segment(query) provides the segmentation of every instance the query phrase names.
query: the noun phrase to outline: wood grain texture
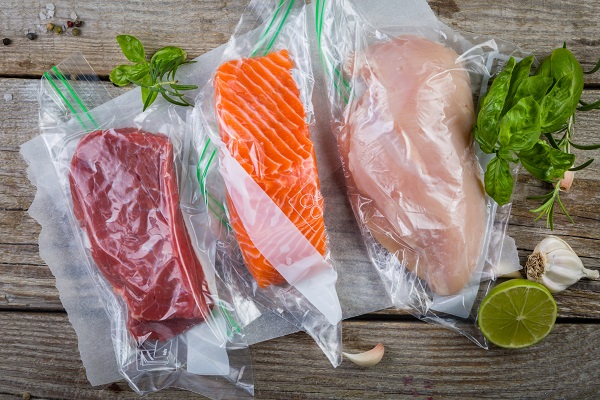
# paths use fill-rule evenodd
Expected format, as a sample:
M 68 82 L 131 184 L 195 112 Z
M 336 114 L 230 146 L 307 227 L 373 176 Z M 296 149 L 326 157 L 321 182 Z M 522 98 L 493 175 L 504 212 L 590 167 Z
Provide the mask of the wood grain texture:
M 0 75 L 37 76 L 74 53 L 82 52 L 98 74 L 107 75 L 116 65 L 128 62 L 122 54 L 115 39 L 117 34 L 131 34 L 143 41 L 149 54 L 164 46 L 173 45 L 182 47 L 193 58 L 224 43 L 228 40 L 246 5 L 246 1 L 206 0 L 196 0 L 192 3 L 187 0 L 130 0 L 124 1 L 96 0 L 74 1 L 66 0 L 54 0 L 55 16 L 49 21 L 64 25 L 73 11 L 84 22 L 80 36 L 75 37 L 68 33 L 60 35 L 48 33 L 45 26 L 48 20 L 40 20 L 39 14 L 49 2 L 13 0 L 3 0 L 0 6 L 0 19 L 2 23 L 2 34 L 14 39 L 11 46 L 0 46 Z M 38 32 L 38 38 L 31 42 L 24 36 L 28 29 Z
M 585 70 L 590 70 L 600 57 L 600 26 L 597 21 L 600 20 L 600 3 L 593 0 L 531 0 L 521 1 L 507 0 L 485 1 L 457 0 L 429 0 L 430 5 L 442 22 L 459 31 L 481 34 L 510 42 L 519 46 L 526 52 L 530 52 L 541 58 L 545 57 L 555 48 L 562 46 L 564 41 L 580 62 Z M 600 74 L 585 77 L 587 83 L 600 83 Z
M 247 0 L 161 0 L 93 1 L 51 0 L 56 7 L 55 23 L 64 21 L 75 11 L 85 23 L 80 37 L 47 34 L 38 15 L 50 1 L 1 0 L 0 5 L 0 36 L 13 38 L 12 46 L 0 46 L 0 339 L 0 399 L 20 399 L 25 391 L 37 399 L 139 399 L 123 382 L 96 388 L 89 386 L 79 355 L 75 334 L 60 303 L 52 274 L 38 254 L 37 239 L 41 228 L 26 213 L 36 191 L 26 178 L 26 165 L 17 150 L 21 144 L 38 134 L 37 78 L 44 71 L 80 50 L 99 74 L 105 77 L 113 67 L 126 61 L 115 42 L 115 34 L 128 33 L 141 38 L 150 54 L 163 45 L 179 45 L 193 58 L 227 41 L 245 6 Z M 600 282 L 581 281 L 567 292 L 556 296 L 561 320 L 547 339 L 535 347 L 515 352 L 494 348 L 486 352 L 456 333 L 423 323 L 396 310 L 386 310 L 344 323 L 344 350 L 362 351 L 381 341 L 387 346 L 384 361 L 373 369 L 362 369 L 346 362 L 334 370 L 308 336 L 297 334 L 252 346 L 257 398 L 266 399 L 512 399 L 596 399 L 600 390 L 600 383 L 596 378 L 600 365 L 599 329 L 600 313 Z M 564 41 L 588 70 L 600 56 L 600 3 L 593 0 L 498 0 L 493 2 L 464 0 L 432 0 L 428 1 L 443 22 L 460 31 L 485 34 L 509 41 L 542 58 Z M 572 192 L 561 196 L 577 225 L 572 225 L 559 213 L 556 218 L 556 232 L 571 244 L 588 268 L 600 269 L 600 150 L 586 154 L 576 151 L 582 162 L 588 155 L 598 160 L 587 169 L 577 173 Z M 522 262 L 548 231 L 527 212 L 536 205 L 525 197 L 541 194 L 550 189 L 523 173 L 519 177 L 509 229 L 518 244 Z M 600 112 L 581 114 L 577 123 L 575 141 L 582 144 L 600 143 Z M 191 399 L 199 396 L 185 391 L 167 390 L 147 397 L 157 399 Z M 585 78 L 589 89 L 600 87 L 599 73 Z M 25 30 L 36 30 L 40 36 L 33 42 L 24 38 Z M 587 100 L 600 98 L 600 90 L 589 90 L 583 96 Z M 115 96 L 126 91 L 106 83 L 107 87 Z M 12 94 L 11 101 L 4 101 L 3 94 Z
M 126 62 L 115 41 L 116 34 L 133 34 L 142 40 L 150 53 L 165 45 L 177 45 L 185 49 L 191 57 L 196 57 L 226 42 L 248 1 L 196 0 L 191 7 L 188 0 L 171 0 L 86 1 L 53 0 L 56 7 L 54 22 L 63 24 L 74 11 L 85 23 L 79 38 L 70 34 L 56 35 L 47 33 L 45 27 L 47 20 L 40 20 L 39 11 L 45 11 L 45 2 L 14 0 L 4 0 L 0 5 L 0 19 L 2 23 L 2 34 L 13 39 L 12 46 L 0 46 L 0 75 L 37 76 L 75 52 L 83 53 L 97 73 L 107 75 L 115 66 Z M 600 27 L 597 22 L 600 18 L 600 4 L 592 0 L 530 0 L 526 1 L 500 0 L 492 2 L 464 0 L 430 0 L 429 4 L 443 22 L 460 31 L 482 34 L 509 41 L 542 58 L 565 41 L 588 70 L 600 56 Z M 28 30 L 35 30 L 39 37 L 33 41 L 27 40 L 24 35 Z M 586 78 L 588 83 L 600 83 L 600 73 Z
M 262 399 L 448 399 L 590 399 L 600 392 L 600 382 L 594 378 L 600 365 L 600 349 L 597 345 L 597 325 L 558 324 L 547 339 L 536 346 L 518 351 L 511 351 L 493 348 L 488 351 L 480 349 L 466 339 L 436 326 L 418 322 L 353 321 L 344 322 L 344 346 L 347 351 L 361 351 L 370 348 L 379 341 L 385 344 L 386 352 L 381 364 L 369 369 L 358 367 L 346 361 L 334 370 L 312 340 L 306 334 L 297 334 L 252 346 L 251 351 L 254 363 L 256 397 Z M 43 313 L 0 313 L 0 335 L 3 339 L 3 361 L 0 365 L 0 396 L 18 396 L 27 390 L 34 398 L 57 399 L 139 399 L 123 382 L 94 388 L 89 385 L 78 353 L 75 335 L 65 314 Z M 175 390 L 166 390 L 147 397 L 154 399 L 190 399 L 199 397 L 191 393 Z M 557 363 L 556 354 L 566 355 Z

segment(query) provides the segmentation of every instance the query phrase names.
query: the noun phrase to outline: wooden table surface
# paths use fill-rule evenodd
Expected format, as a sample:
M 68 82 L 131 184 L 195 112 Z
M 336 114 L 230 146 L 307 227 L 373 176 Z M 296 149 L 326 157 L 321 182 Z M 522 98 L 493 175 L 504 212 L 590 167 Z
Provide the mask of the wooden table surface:
M 114 66 L 124 61 L 114 38 L 119 32 L 137 35 L 151 52 L 165 45 L 179 45 L 195 57 L 226 42 L 247 1 L 203 0 L 120 1 L 96 0 L 53 0 L 57 20 L 65 20 L 74 11 L 85 21 L 81 37 L 49 35 L 40 31 L 37 39 L 29 42 L 23 34 L 39 25 L 39 12 L 45 10 L 46 1 L 6 0 L 0 1 L 0 36 L 12 38 L 12 46 L 0 46 L 0 399 L 17 399 L 27 392 L 34 398 L 65 399 L 121 399 L 138 397 L 122 382 L 100 387 L 89 386 L 78 354 L 76 337 L 59 300 L 53 276 L 38 254 L 39 225 L 26 213 L 35 193 L 26 176 L 26 166 L 18 151 L 21 144 L 38 134 L 37 93 L 40 74 L 75 51 L 82 51 L 95 70 L 105 78 Z M 334 370 L 306 334 L 297 334 L 252 346 L 257 398 L 408 398 L 412 399 L 467 398 L 533 398 L 588 399 L 600 398 L 600 282 L 583 281 L 556 297 L 559 307 L 558 323 L 548 338 L 536 346 L 515 352 L 499 349 L 482 350 L 461 335 L 389 310 L 343 322 L 345 348 L 361 349 L 380 341 L 386 345 L 386 356 L 378 366 L 365 370 L 346 362 Z M 443 22 L 460 31 L 475 32 L 509 40 L 542 58 L 565 41 L 587 71 L 600 56 L 600 2 L 589 0 L 570 1 L 552 0 L 433 0 L 429 3 Z M 599 160 L 577 175 L 571 192 L 562 196 L 576 223 L 572 226 L 560 212 L 556 217 L 556 234 L 568 240 L 588 268 L 600 269 L 600 151 L 588 152 Z M 534 223 L 527 197 L 548 190 L 524 173 L 519 178 L 509 232 L 516 240 L 522 261 L 548 231 L 541 222 Z M 576 141 L 583 144 L 600 143 L 600 111 L 581 115 L 576 124 Z M 585 99 L 600 98 L 600 73 L 586 77 Z M 149 396 L 153 398 L 198 398 L 190 392 L 168 390 Z M 3 94 L 12 94 L 12 100 L 3 100 Z

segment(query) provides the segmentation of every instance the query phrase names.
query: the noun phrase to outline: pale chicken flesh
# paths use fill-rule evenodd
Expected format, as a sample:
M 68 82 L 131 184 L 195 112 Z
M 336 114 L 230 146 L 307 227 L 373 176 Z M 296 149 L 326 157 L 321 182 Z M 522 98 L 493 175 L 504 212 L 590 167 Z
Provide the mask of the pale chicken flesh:
M 406 245 L 419 255 L 419 262 L 409 261 L 407 266 L 427 282 L 432 290 L 441 295 L 455 294 L 464 288 L 477 264 L 483 241 L 486 216 L 486 202 L 479 165 L 474 150 L 471 132 L 475 117 L 469 76 L 453 50 L 425 38 L 406 35 L 368 47 L 364 54 L 355 58 L 353 69 L 356 92 L 345 111 L 345 124 L 339 137 L 341 150 L 351 186 L 355 186 L 354 199 L 357 213 L 374 237 L 387 249 L 401 258 L 406 256 Z

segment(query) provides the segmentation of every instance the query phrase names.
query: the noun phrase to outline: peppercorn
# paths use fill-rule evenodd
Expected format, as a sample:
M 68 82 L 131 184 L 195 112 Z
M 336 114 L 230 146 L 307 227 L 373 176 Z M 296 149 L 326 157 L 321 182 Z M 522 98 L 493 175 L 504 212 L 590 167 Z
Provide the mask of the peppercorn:
M 2 41 L 3 45 L 5 45 L 6 46 L 11 44 L 11 40 L 8 38 L 4 38 Z
M 54 29 L 55 25 L 53 23 L 49 22 L 46 25 L 47 32 L 48 31 L 52 31 Z
M 37 35 L 35 33 L 31 32 L 30 32 L 26 34 L 27 39 L 32 40 L 36 39 Z
M 80 29 L 76 28 L 73 28 L 72 32 L 73 36 L 79 36 L 81 33 Z
M 53 31 L 56 34 L 62 34 L 63 31 L 61 27 L 59 26 L 54 26 Z
M 80 27 L 83 25 L 83 21 L 79 20 L 75 20 L 74 22 L 74 26 L 79 28 Z
M 67 26 L 68 28 L 72 28 L 74 24 L 73 21 L 67 21 Z

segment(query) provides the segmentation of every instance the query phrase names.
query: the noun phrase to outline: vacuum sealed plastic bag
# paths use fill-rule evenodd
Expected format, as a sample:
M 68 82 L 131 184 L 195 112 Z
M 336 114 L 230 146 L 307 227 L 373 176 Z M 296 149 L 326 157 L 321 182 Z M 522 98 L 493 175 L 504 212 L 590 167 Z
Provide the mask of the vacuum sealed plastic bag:
M 213 211 L 214 221 L 221 235 L 223 265 L 230 269 L 230 284 L 244 289 L 247 296 L 262 307 L 276 313 L 313 337 L 335 367 L 341 362 L 341 309 L 335 286 L 337 276 L 329 253 L 324 221 L 324 207 L 310 127 L 314 122 L 311 101 L 313 82 L 307 26 L 307 7 L 303 1 L 252 1 L 243 16 L 212 79 L 201 93 L 194 111 L 192 124 L 196 141 L 197 176 L 201 189 L 198 200 Z
M 185 143 L 185 121 L 167 104 L 159 102 L 143 113 L 124 113 L 119 107 L 103 106 L 110 97 L 103 86 L 89 82 L 95 76 L 82 57 L 68 60 L 45 73 L 41 83 L 40 104 L 40 130 L 50 155 L 60 188 L 70 206 L 69 218 L 80 252 L 85 254 L 84 265 L 70 270 L 71 276 L 60 275 L 76 286 L 80 275 L 92 276 L 95 288 L 83 287 L 79 290 L 97 290 L 111 322 L 112 343 L 119 372 L 136 392 L 142 394 L 173 386 L 197 392 L 212 398 L 250 397 L 253 391 L 249 352 L 232 300 L 232 293 L 215 272 L 214 248 L 216 241 L 208 228 L 203 240 L 192 240 L 188 232 L 189 221 L 180 209 L 179 187 L 186 183 L 181 161 Z
M 476 302 L 487 290 L 488 285 L 480 282 L 493 278 L 493 266 L 498 264 L 511 205 L 499 207 L 484 192 L 482 168 L 488 160 L 478 151 L 471 134 L 475 121 L 475 105 L 500 63 L 519 51 L 512 46 L 483 38 L 462 36 L 437 21 L 406 26 L 372 27 L 350 0 L 322 0 L 316 2 L 316 29 L 331 107 L 332 129 L 337 138 L 350 200 L 374 265 L 380 273 L 395 306 L 410 309 L 420 318 L 438 322 L 460 331 L 485 348 L 485 340 L 473 323 L 477 312 Z

